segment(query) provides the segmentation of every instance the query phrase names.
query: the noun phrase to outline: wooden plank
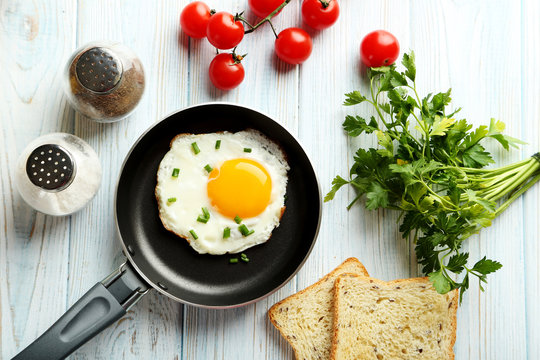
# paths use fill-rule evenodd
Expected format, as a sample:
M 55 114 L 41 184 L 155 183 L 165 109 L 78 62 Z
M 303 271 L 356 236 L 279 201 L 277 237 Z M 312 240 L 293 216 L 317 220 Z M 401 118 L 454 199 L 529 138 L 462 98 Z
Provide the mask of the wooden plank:
M 145 68 L 146 87 L 144 96 L 135 112 L 128 118 L 113 124 L 97 124 L 79 115 L 75 116 L 75 134 L 87 140 L 96 150 L 102 162 L 103 170 L 103 185 L 94 202 L 88 207 L 74 216 L 71 235 L 69 303 L 73 303 L 97 281 L 101 280 L 125 260 L 121 252 L 115 229 L 113 202 L 116 182 L 123 160 L 131 146 L 144 130 L 170 112 L 186 104 L 187 94 L 183 89 L 186 83 L 187 56 L 182 56 L 178 51 L 178 14 L 182 4 L 172 1 L 165 3 L 141 2 L 136 5 L 126 2 L 80 2 L 78 7 L 77 46 L 81 46 L 96 39 L 104 39 L 121 42 L 132 49 L 140 58 Z M 129 312 L 128 316 L 108 328 L 74 354 L 72 358 L 144 358 L 152 354 L 179 354 L 179 338 L 178 323 L 182 321 L 182 306 L 153 292 Z
M 520 53 L 521 63 L 521 108 L 522 112 L 520 137 L 530 145 L 524 147 L 522 154 L 523 158 L 527 157 L 540 150 L 540 109 L 538 98 L 540 91 L 540 73 L 536 68 L 536 60 L 540 55 L 540 23 L 531 14 L 540 14 L 540 2 L 532 0 L 522 2 L 521 15 L 521 49 Z M 539 242 L 540 226 L 539 218 L 540 208 L 540 184 L 535 184 L 523 197 L 523 207 L 515 210 L 522 217 L 523 231 L 523 238 L 511 237 L 512 241 L 522 241 L 524 267 L 523 271 L 524 291 L 523 296 L 525 304 L 526 318 L 526 337 L 527 345 L 526 354 L 529 359 L 540 357 L 540 329 L 538 325 L 540 318 L 540 309 L 536 300 L 540 295 L 540 246 Z
M 243 62 L 247 77 L 238 88 L 231 91 L 223 91 L 215 89 L 208 79 L 208 67 L 215 53 L 215 49 L 205 40 L 183 41 L 189 44 L 190 60 L 188 93 L 190 94 L 189 103 L 193 104 L 211 101 L 226 101 L 248 106 L 268 114 L 289 129 L 293 134 L 297 134 L 298 122 L 298 68 L 278 62 L 273 52 L 274 35 L 267 24 L 259 30 L 246 36 L 238 48 L 238 53 L 249 53 Z M 290 358 L 290 350 L 279 348 L 285 344 L 275 333 L 268 337 L 269 324 L 267 320 L 266 312 L 270 305 L 284 293 L 292 293 L 296 287 L 293 279 L 272 297 L 241 309 L 221 311 L 202 309 L 186 306 L 183 333 L 187 334 L 183 339 L 183 358 L 188 359 L 216 358 L 246 358 L 261 359 L 265 357 L 272 359 L 283 351 Z M 298 2 L 292 2 L 274 19 L 274 24 L 278 30 L 291 26 L 298 21 L 299 7 Z M 214 5 L 218 11 L 240 12 L 247 9 L 247 2 L 223 1 Z M 252 24 L 257 20 L 248 9 L 245 14 Z
M 341 126 L 346 114 L 373 115 L 369 106 L 343 107 L 344 93 L 359 89 L 363 93 L 369 92 L 369 85 L 365 80 L 365 67 L 360 64 L 359 48 L 362 37 L 374 29 L 386 29 L 394 33 L 402 42 L 403 48 L 408 46 L 409 3 L 401 1 L 362 1 L 358 2 L 341 2 L 341 18 L 333 27 L 321 32 L 310 30 L 314 40 L 314 48 L 312 56 L 301 68 L 299 104 L 299 136 L 312 160 L 320 180 L 323 196 L 330 190 L 332 179 L 338 174 L 347 178 L 353 155 L 360 146 L 374 146 L 373 136 L 360 136 L 357 140 L 347 137 Z M 357 195 L 351 188 L 343 188 L 331 202 L 324 204 L 324 213 L 317 243 L 312 255 L 298 276 L 298 290 L 304 288 L 321 277 L 348 257 L 354 256 L 364 263 L 371 275 L 384 279 L 409 276 L 408 243 L 400 238 L 396 224 L 398 213 L 383 211 L 368 211 L 364 209 L 364 200 L 360 201 L 347 212 L 346 207 Z
M 76 19 L 71 16 L 75 9 L 75 2 L 70 0 L 44 4 L 22 1 L 0 2 L 0 11 L 0 73 L 1 80 L 0 93 L 0 141 L 3 150 L 0 159 L 0 182 L 2 201 L 0 224 L 0 302 L 1 317 L 0 356 L 8 359 L 50 325 L 65 308 L 66 292 L 67 264 L 63 261 L 69 250 L 70 218 L 53 218 L 38 214 L 25 204 L 17 191 L 13 170 L 16 166 L 19 154 L 30 141 L 42 134 L 63 130 L 62 124 L 68 113 L 63 98 L 62 91 L 50 92 L 51 87 L 62 89 L 62 59 L 69 54 L 71 45 L 75 40 L 74 26 Z

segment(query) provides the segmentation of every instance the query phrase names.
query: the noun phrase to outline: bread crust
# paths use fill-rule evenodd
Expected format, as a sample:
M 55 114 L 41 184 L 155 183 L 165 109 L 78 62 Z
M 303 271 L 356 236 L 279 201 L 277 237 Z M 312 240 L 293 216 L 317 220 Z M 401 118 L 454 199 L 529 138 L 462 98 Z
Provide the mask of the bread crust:
M 341 279 L 345 277 L 355 277 L 367 280 L 371 283 L 378 284 L 382 286 L 389 286 L 410 283 L 424 283 L 430 286 L 433 286 L 427 277 L 422 277 L 405 279 L 401 279 L 390 281 L 384 281 L 364 276 L 348 273 L 340 275 L 336 280 L 334 286 L 333 309 L 334 307 L 333 330 L 331 353 L 330 360 L 335 360 L 337 348 L 337 342 L 339 334 L 339 326 L 337 326 L 339 315 L 339 309 L 336 305 L 339 300 L 339 294 L 338 290 L 340 285 Z M 454 359 L 455 355 L 453 349 L 457 336 L 457 313 L 459 294 L 458 290 L 456 289 L 451 292 L 453 296 L 450 302 L 451 314 L 451 321 L 452 335 L 449 348 L 447 349 L 448 359 Z
M 344 267 L 351 263 L 355 263 L 360 268 L 367 278 L 369 275 L 363 264 L 355 257 L 348 258 L 329 273 L 327 274 L 315 283 L 296 293 L 291 295 L 275 304 L 268 310 L 268 315 L 271 322 L 278 330 L 283 338 L 291 345 L 295 354 L 295 359 L 301 359 L 300 355 L 297 349 L 294 344 L 287 336 L 284 332 L 280 324 L 276 320 L 276 315 L 278 310 L 282 305 L 287 303 L 301 296 L 312 289 L 317 287 L 332 277 Z

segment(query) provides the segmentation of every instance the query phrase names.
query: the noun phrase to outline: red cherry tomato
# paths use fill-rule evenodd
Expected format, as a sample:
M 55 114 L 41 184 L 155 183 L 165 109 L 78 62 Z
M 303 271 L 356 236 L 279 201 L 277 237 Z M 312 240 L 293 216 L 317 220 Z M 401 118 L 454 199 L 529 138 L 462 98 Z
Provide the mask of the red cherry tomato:
M 400 49 L 398 39 L 389 32 L 384 30 L 377 30 L 366 35 L 362 41 L 360 48 L 360 52 L 361 58 L 365 65 L 369 67 L 373 67 L 388 66 L 394 63 L 397 58 L 398 58 Z
M 247 0 L 250 8 L 254 14 L 261 18 L 265 18 L 266 17 L 284 2 L 284 0 Z
M 339 16 L 339 6 L 337 0 L 304 0 L 301 9 L 304 22 L 311 27 L 315 29 L 321 30 L 329 27 L 335 23 Z
M 299 28 L 288 28 L 279 33 L 278 37 L 275 42 L 275 50 L 278 57 L 282 60 L 290 64 L 301 64 L 309 57 L 312 51 L 312 40 L 308 33 Z
M 211 82 L 218 88 L 224 90 L 230 90 L 238 86 L 244 80 L 245 73 L 243 65 L 239 62 L 235 64 L 235 59 L 231 53 L 221 53 L 214 58 L 210 64 L 209 69 L 209 74 Z
M 211 18 L 210 12 L 210 8 L 204 2 L 200 1 L 195 1 L 185 6 L 181 13 L 180 18 L 180 24 L 183 31 L 185 33 L 189 36 L 195 38 L 202 38 L 206 37 L 206 31 L 209 19 Z
M 242 22 L 238 20 L 236 22 L 233 15 L 227 12 L 218 12 L 210 17 L 206 31 L 207 38 L 212 45 L 219 49 L 231 49 L 238 45 L 244 37 L 244 28 Z

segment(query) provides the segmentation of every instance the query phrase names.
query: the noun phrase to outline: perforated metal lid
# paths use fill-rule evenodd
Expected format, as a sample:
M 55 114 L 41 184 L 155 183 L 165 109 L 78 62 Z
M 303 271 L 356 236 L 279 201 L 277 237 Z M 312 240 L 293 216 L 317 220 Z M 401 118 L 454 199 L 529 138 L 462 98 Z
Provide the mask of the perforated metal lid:
M 58 191 L 63 189 L 70 185 L 74 177 L 75 171 L 75 164 L 69 152 L 60 146 L 55 144 L 46 144 L 36 148 L 30 155 L 26 164 L 26 172 L 31 182 L 35 185 L 45 190 Z
M 122 76 L 123 68 L 120 58 L 109 49 L 101 47 L 94 47 L 83 53 L 79 58 L 76 64 L 76 71 L 77 77 L 81 85 L 92 91 L 99 93 L 106 93 L 113 89 L 119 82 Z

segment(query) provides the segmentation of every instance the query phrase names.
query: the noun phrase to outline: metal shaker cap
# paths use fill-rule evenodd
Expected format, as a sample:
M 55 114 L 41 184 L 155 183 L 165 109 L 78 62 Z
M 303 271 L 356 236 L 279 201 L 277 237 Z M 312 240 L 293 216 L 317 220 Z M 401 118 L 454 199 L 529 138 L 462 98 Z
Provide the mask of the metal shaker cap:
M 101 93 L 106 93 L 110 91 L 120 82 L 123 72 L 123 66 L 121 60 L 114 52 L 107 48 L 101 47 L 94 47 L 82 53 L 76 64 L 76 72 L 78 80 L 82 86 L 94 92 Z
M 70 153 L 59 145 L 53 144 L 46 144 L 36 148 L 30 155 L 26 163 L 26 172 L 30 181 L 35 185 L 45 190 L 54 191 L 59 191 L 64 189 L 71 184 L 75 173 L 75 164 Z

